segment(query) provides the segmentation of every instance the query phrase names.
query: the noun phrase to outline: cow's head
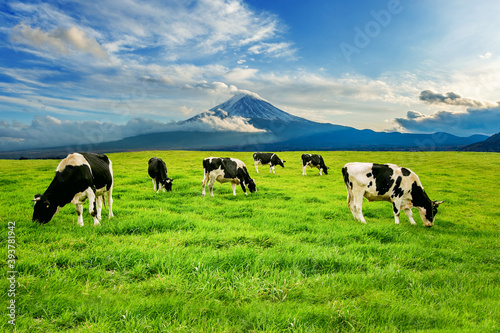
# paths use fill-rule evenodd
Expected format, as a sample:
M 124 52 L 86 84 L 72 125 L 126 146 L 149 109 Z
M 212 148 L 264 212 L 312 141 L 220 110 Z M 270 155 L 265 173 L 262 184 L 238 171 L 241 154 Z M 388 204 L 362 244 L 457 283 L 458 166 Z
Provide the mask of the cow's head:
M 32 220 L 33 222 L 37 222 L 43 224 L 48 223 L 53 217 L 57 213 L 58 209 L 57 205 L 51 204 L 48 199 L 44 196 L 40 194 L 36 194 L 33 200 L 35 202 Z
M 166 180 L 162 181 L 162 185 L 163 185 L 167 192 L 171 192 L 172 191 L 172 187 L 173 179 L 171 178 L 167 178 Z
M 256 189 L 256 185 L 254 179 L 252 179 L 250 178 L 248 182 L 247 186 L 250 192 L 253 193 L 257 191 Z
M 284 167 L 284 163 L 287 162 L 281 159 L 279 159 L 278 165 L 281 165 L 279 166 Z
M 426 227 L 432 227 L 434 224 L 436 214 L 437 216 L 438 210 L 438 206 L 444 202 L 444 200 L 442 201 L 432 201 L 431 200 L 430 205 L 426 205 L 425 207 L 415 207 L 418 209 L 423 222 Z
M 328 168 L 326 165 L 324 165 L 320 168 L 322 168 L 325 175 L 328 175 L 328 170 L 327 172 Z
M 435 217 L 437 213 L 437 207 L 445 201 L 431 201 L 421 185 L 419 185 L 416 181 L 412 183 L 411 191 L 412 199 L 413 206 L 418 209 L 423 222 L 426 227 L 432 227 L 434 224 Z

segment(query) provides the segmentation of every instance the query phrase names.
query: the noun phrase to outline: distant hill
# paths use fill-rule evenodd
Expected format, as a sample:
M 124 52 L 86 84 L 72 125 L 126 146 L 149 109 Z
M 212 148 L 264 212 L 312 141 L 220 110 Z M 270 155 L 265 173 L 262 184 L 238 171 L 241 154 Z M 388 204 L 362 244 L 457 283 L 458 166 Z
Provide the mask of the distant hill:
M 483 141 L 466 146 L 461 149 L 463 151 L 487 152 L 500 152 L 500 133 L 497 133 Z
M 368 130 L 348 129 L 344 130 L 314 134 L 287 140 L 282 142 L 267 144 L 265 146 L 278 150 L 351 150 L 396 151 L 454 151 L 472 142 L 477 142 L 483 140 L 486 136 L 479 135 L 475 135 L 468 137 L 460 137 L 445 133 L 423 134 L 414 134 L 394 132 L 379 132 Z
M 456 150 L 486 140 L 488 136 L 478 135 L 467 137 L 458 137 L 447 133 L 419 134 L 377 132 L 370 130 L 360 130 L 350 127 L 326 123 L 319 123 L 295 116 L 277 108 L 254 93 L 239 93 L 223 103 L 177 124 L 171 131 L 133 136 L 116 141 L 85 145 L 69 145 L 61 147 L 10 152 L 0 152 L 0 158 L 44 158 L 64 156 L 74 151 L 115 152 L 150 150 L 170 150 L 174 149 L 195 150 L 229 150 L 233 151 L 284 150 L 411 150 L 415 151 L 426 150 Z M 242 124 L 239 128 L 234 124 Z M 192 130 L 178 130 L 183 128 Z

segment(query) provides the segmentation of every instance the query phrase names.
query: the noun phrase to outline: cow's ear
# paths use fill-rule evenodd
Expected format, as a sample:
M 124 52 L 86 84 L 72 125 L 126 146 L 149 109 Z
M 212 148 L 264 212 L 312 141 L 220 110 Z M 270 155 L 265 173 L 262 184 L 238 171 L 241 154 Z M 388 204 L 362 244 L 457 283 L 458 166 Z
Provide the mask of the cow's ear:
M 433 205 L 437 207 L 441 204 L 445 202 L 445 200 L 441 200 L 443 201 L 433 201 Z
M 285 163 L 287 161 L 283 160 L 282 159 L 282 163 Z
M 31 200 L 35 202 L 37 201 L 40 201 L 42 197 L 42 196 L 41 194 L 37 194 L 33 197 L 35 198 Z

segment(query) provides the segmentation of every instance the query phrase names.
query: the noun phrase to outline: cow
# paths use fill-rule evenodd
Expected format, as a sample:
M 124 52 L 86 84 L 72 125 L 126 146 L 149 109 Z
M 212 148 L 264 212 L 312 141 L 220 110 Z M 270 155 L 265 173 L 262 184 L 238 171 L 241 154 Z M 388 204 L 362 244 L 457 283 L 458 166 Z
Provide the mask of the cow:
M 77 223 L 83 227 L 83 204 L 88 197 L 89 202 L 89 211 L 93 218 L 95 226 L 100 225 L 101 215 L 101 211 L 105 195 L 107 195 L 108 201 L 108 218 L 113 217 L 112 206 L 113 173 L 112 168 L 112 163 L 106 155 L 102 155 L 89 153 L 72 153 L 60 162 L 56 170 L 56 175 L 47 189 L 43 194 L 36 194 L 33 200 L 35 202 L 32 220 L 43 224 L 48 223 L 62 207 L 69 203 L 74 203 L 78 217 Z
M 220 183 L 231 182 L 234 197 L 236 194 L 236 185 L 240 184 L 246 196 L 247 194 L 246 185 L 251 193 L 256 192 L 256 186 L 254 180 L 250 178 L 246 166 L 241 160 L 233 158 L 207 157 L 203 160 L 204 176 L 202 183 L 203 190 L 202 191 L 202 196 L 205 196 L 205 189 L 207 182 L 211 197 L 214 197 L 213 190 L 213 185 L 216 180 Z
M 326 176 L 328 174 L 327 169 L 328 171 L 328 168 L 325 164 L 322 156 L 321 155 L 313 154 L 302 154 L 302 159 L 303 171 L 302 175 L 306 177 L 306 167 L 308 166 L 312 168 L 313 167 L 317 167 L 319 170 L 319 175 L 321 176 L 323 171 Z
M 363 196 L 370 201 L 388 201 L 392 203 L 395 223 L 399 224 L 399 216 L 402 208 L 408 217 L 411 224 L 417 224 L 413 218 L 412 207 L 417 208 L 426 227 L 433 227 L 438 206 L 445 200 L 439 202 L 430 200 L 423 187 L 417 175 L 409 169 L 392 164 L 386 164 L 364 163 L 355 162 L 346 164 L 342 169 L 343 176 L 348 195 L 347 198 L 348 206 L 355 219 L 362 223 L 366 223 L 362 211 Z
M 254 153 L 253 156 L 256 172 L 259 173 L 258 168 L 258 164 L 260 163 L 263 165 L 270 165 L 270 172 L 276 173 L 275 172 L 275 166 L 277 165 L 281 165 L 279 166 L 284 167 L 284 165 L 285 161 L 281 159 L 274 153 Z
M 161 158 L 152 157 L 148 162 L 148 174 L 152 179 L 153 187 L 157 194 L 162 187 L 164 193 L 165 191 L 169 192 L 173 191 L 172 190 L 172 185 L 173 179 L 167 176 L 167 170 L 165 162 Z

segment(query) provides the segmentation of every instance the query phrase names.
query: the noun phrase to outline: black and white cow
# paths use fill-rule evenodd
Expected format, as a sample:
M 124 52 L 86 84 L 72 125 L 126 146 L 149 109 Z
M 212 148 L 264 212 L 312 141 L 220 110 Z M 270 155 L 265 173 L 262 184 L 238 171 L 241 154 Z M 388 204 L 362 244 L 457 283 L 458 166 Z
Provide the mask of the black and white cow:
M 326 176 L 328 174 L 327 169 L 328 171 L 328 168 L 325 164 L 322 156 L 321 155 L 313 154 L 303 154 L 302 157 L 303 172 L 302 175 L 306 177 L 306 170 L 307 166 L 312 167 L 310 168 L 315 167 L 319 169 L 319 175 L 321 176 L 323 171 L 324 172 Z
M 281 159 L 274 153 L 254 153 L 253 156 L 256 172 L 259 173 L 258 169 L 258 165 L 259 163 L 263 165 L 270 165 L 270 172 L 276 173 L 275 172 L 275 166 L 277 165 L 281 165 L 279 166 L 284 167 L 284 165 L 285 161 Z
M 417 208 L 423 221 L 425 226 L 429 227 L 433 226 L 438 206 L 445 201 L 438 202 L 430 200 L 425 191 L 417 175 L 409 169 L 390 164 L 359 163 L 347 163 L 342 169 L 344 180 L 348 194 L 347 200 L 349 208 L 355 219 L 363 223 L 366 223 L 362 213 L 362 208 L 363 196 L 370 201 L 388 201 L 392 203 L 395 220 L 395 224 L 399 224 L 399 216 L 402 208 L 409 219 L 411 224 L 415 225 L 416 223 L 413 218 L 412 207 Z
M 233 195 L 236 195 L 236 185 L 240 184 L 246 196 L 247 194 L 245 184 L 251 193 L 256 192 L 256 186 L 254 180 L 250 178 L 245 164 L 240 159 L 230 158 L 208 157 L 203 160 L 204 176 L 202 183 L 203 190 L 201 195 L 205 196 L 205 188 L 208 182 L 208 186 L 211 196 L 214 197 L 213 190 L 213 185 L 216 180 L 220 183 L 231 182 L 233 191 Z
M 162 187 L 164 193 L 165 191 L 169 192 L 173 191 L 172 190 L 172 185 L 173 179 L 167 177 L 167 170 L 165 162 L 159 158 L 154 157 L 149 160 L 148 165 L 148 174 L 152 179 L 153 187 L 157 194 Z
M 109 218 L 113 217 L 112 206 L 112 199 L 113 177 L 112 164 L 106 155 L 102 155 L 87 153 L 74 153 L 69 155 L 61 161 L 56 169 L 56 175 L 47 189 L 43 194 L 37 194 L 34 198 L 35 204 L 32 220 L 43 224 L 49 222 L 58 211 L 64 206 L 69 203 L 74 204 L 77 212 L 79 225 L 83 227 L 83 204 L 88 197 L 89 203 L 89 212 L 93 217 L 94 225 L 100 225 L 102 204 L 104 195 L 107 195 L 108 199 Z

